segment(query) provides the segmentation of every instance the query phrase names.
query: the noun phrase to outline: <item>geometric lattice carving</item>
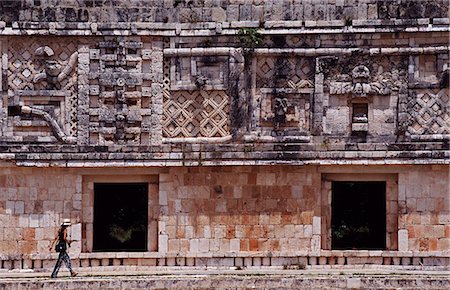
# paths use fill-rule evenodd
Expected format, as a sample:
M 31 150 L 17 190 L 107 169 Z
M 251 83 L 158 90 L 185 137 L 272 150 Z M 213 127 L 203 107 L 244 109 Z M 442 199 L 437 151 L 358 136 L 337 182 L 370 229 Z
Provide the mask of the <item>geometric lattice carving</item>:
M 44 45 L 39 39 L 27 39 L 21 38 L 16 41 L 13 37 L 10 41 L 10 46 L 8 52 L 8 58 L 9 62 L 8 71 L 8 83 L 9 89 L 13 91 L 22 90 L 39 90 L 46 89 L 47 85 L 48 85 L 46 81 L 35 83 L 33 82 L 33 78 L 38 74 L 45 70 L 45 62 L 41 61 L 36 57 L 35 52 L 39 47 L 48 46 L 53 50 L 54 55 L 51 60 L 58 66 L 63 67 L 67 65 L 70 57 L 77 49 L 76 43 L 67 39 L 59 39 L 58 42 L 54 41 L 46 41 Z M 70 91 L 76 84 L 76 74 L 73 70 L 71 76 L 61 80 L 61 90 Z
M 221 63 L 215 66 L 211 66 L 211 59 L 207 60 L 208 66 L 198 59 L 192 56 L 190 64 L 195 62 L 196 71 L 202 71 L 201 75 L 206 77 L 206 82 L 204 87 L 197 84 L 193 84 L 193 79 L 189 78 L 183 83 L 178 80 L 174 70 L 174 65 L 180 60 L 173 58 L 164 58 L 163 99 L 163 106 L 162 127 L 163 137 L 169 138 L 204 137 L 225 137 L 230 135 L 229 102 L 229 97 L 224 89 L 227 81 L 227 74 L 223 74 L 221 69 L 228 67 L 227 61 L 228 57 L 214 57 Z M 187 73 L 188 77 L 193 75 Z
M 449 109 L 450 105 L 448 89 L 437 90 L 433 90 L 424 90 L 418 91 L 415 98 L 411 99 L 408 105 L 408 110 L 410 125 L 408 128 L 408 132 L 415 135 L 430 134 L 450 134 L 450 118 Z
M 168 138 L 183 137 L 224 137 L 229 135 L 229 98 L 225 91 L 205 91 L 201 90 L 191 91 L 176 91 L 171 94 L 164 90 L 163 108 L 164 112 L 163 117 L 163 136 Z
M 256 84 L 257 88 L 286 88 L 294 86 L 293 84 L 298 86 L 296 87 L 312 87 L 314 78 L 314 67 L 312 59 L 303 57 L 284 57 L 260 56 L 256 58 Z
M 60 127 L 59 136 L 71 139 L 77 135 L 77 107 L 78 103 L 77 92 L 77 76 L 76 69 L 78 44 L 71 39 L 45 40 L 45 42 L 37 38 L 10 38 L 8 52 L 8 77 L 9 105 L 16 106 L 25 106 L 36 109 Z M 39 114 L 23 114 L 19 116 L 9 116 L 11 130 L 7 135 L 17 141 L 54 141 L 56 136 L 54 130 L 54 126 L 50 126 Z

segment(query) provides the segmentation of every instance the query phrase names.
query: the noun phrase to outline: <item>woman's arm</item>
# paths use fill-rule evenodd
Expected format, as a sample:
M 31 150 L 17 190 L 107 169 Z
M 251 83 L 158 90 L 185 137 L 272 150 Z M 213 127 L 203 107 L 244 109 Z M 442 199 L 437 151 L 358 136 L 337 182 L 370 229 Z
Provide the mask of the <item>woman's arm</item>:
M 52 250 L 53 247 L 58 238 L 59 234 L 59 229 L 55 237 L 52 242 L 51 242 L 49 246 L 49 250 Z
M 65 228 L 64 231 L 63 235 L 64 239 L 64 240 L 69 246 L 69 248 L 72 241 L 70 240 L 68 240 L 67 235 L 67 228 Z

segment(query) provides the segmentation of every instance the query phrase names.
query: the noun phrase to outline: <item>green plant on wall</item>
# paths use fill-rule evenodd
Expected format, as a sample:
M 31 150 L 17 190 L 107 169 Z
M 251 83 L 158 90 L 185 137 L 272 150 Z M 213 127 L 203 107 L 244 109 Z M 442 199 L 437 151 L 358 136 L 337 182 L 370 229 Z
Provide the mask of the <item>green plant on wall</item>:
M 239 41 L 244 48 L 253 48 L 259 46 L 263 43 L 263 38 L 262 34 L 258 32 L 256 28 L 240 28 L 238 32 Z

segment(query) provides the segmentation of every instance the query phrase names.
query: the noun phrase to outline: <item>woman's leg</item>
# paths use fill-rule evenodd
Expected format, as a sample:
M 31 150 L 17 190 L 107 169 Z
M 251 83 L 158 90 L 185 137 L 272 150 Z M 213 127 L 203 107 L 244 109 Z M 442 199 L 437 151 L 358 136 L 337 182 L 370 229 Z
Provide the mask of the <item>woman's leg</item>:
M 70 271 L 71 275 L 74 276 L 78 274 L 76 273 L 72 270 L 70 258 L 66 251 L 64 251 L 63 254 L 63 259 L 66 266 Z
M 63 259 L 64 253 L 66 252 L 60 252 L 56 263 L 53 271 L 51 275 L 52 278 L 56 278 L 57 275 L 61 266 Z

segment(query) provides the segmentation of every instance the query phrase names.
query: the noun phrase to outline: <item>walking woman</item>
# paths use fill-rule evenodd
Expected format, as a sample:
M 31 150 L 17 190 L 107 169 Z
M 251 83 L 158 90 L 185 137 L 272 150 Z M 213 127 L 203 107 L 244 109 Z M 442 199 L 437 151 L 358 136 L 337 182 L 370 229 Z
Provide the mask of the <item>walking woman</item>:
M 67 237 L 67 230 L 71 223 L 69 219 L 64 219 L 58 232 L 55 238 L 49 246 L 49 250 L 51 251 L 56 242 L 55 250 L 60 253 L 59 254 L 57 262 L 51 275 L 51 278 L 56 278 L 56 277 L 61 266 L 63 261 L 68 269 L 69 269 L 72 277 L 74 277 L 78 274 L 72 270 L 70 258 L 67 252 L 67 246 L 71 247 L 70 246 L 71 242 Z

